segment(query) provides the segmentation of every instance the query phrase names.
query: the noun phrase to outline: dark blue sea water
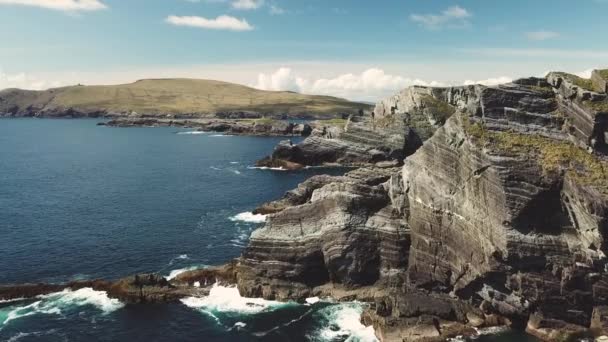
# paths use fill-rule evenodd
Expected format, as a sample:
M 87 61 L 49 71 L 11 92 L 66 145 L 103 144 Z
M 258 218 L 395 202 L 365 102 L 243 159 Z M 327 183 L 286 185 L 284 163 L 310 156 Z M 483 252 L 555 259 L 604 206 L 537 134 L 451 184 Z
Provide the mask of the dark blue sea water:
M 337 169 L 312 169 L 296 172 L 285 172 L 250 168 L 254 161 L 269 153 L 280 138 L 240 137 L 209 134 L 188 134 L 188 130 L 171 128 L 112 128 L 96 126 L 96 120 L 2 119 L 0 123 L 0 284 L 30 282 L 62 282 L 75 279 L 118 278 L 138 272 L 159 272 L 167 276 L 181 269 L 219 264 L 239 255 L 251 231 L 259 225 L 247 213 L 263 202 L 275 199 L 314 173 L 341 173 Z M 98 292 L 87 289 L 60 293 L 25 301 L 0 303 L 0 341 L 371 341 L 373 333 L 359 324 L 360 303 L 338 304 L 323 301 L 306 305 L 242 299 L 234 289 L 217 287 L 208 298 L 191 298 L 180 304 L 158 305 L 125 305 Z M 491 337 L 495 341 L 521 341 L 523 336 L 507 337 Z

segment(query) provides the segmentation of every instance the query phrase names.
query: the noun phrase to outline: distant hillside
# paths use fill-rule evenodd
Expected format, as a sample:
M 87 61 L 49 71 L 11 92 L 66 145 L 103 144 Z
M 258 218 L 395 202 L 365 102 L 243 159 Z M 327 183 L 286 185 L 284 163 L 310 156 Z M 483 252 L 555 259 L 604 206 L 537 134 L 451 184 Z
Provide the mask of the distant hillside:
M 361 110 L 370 110 L 371 106 L 364 103 L 357 103 L 335 97 L 307 95 L 290 92 L 264 91 L 236 84 L 210 80 L 182 79 L 148 79 L 128 84 L 104 86 L 74 86 L 38 91 L 8 89 L 0 91 L 0 116 L 90 117 L 113 116 L 198 117 L 253 117 L 258 116 L 304 118 L 328 118 L 357 113 Z

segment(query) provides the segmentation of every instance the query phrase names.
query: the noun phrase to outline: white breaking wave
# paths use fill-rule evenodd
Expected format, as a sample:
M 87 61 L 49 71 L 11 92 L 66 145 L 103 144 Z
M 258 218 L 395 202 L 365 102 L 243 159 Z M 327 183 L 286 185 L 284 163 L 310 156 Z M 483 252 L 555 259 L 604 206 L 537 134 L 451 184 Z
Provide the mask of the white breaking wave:
M 208 134 L 208 132 L 198 131 L 186 131 L 182 132 L 177 132 L 178 135 L 195 135 L 204 134 Z
M 229 330 L 235 329 L 239 330 L 245 327 L 246 327 L 246 323 L 242 322 L 236 322 L 232 328 Z
M 187 267 L 170 271 L 169 275 L 165 276 L 166 281 L 167 280 L 171 280 L 175 278 L 179 275 L 186 272 L 202 268 L 201 266 L 190 266 L 188 267 Z
M 267 167 L 263 166 L 261 167 L 254 166 L 250 166 L 249 169 L 269 170 L 278 171 L 288 171 L 287 169 L 280 167 Z
M 0 304 L 15 302 L 22 301 L 26 299 L 24 298 L 20 297 L 22 298 L 18 298 L 8 299 L 0 300 Z
M 231 135 L 221 134 L 212 134 L 214 135 L 210 135 L 210 137 L 231 137 Z
M 266 220 L 266 215 L 260 214 L 254 214 L 251 212 L 244 212 L 236 215 L 230 218 L 231 221 L 240 221 L 254 223 L 264 223 Z
M 344 303 L 326 307 L 320 310 L 319 313 L 327 324 L 316 332 L 314 338 L 315 341 L 334 341 L 344 337 L 349 342 L 379 342 L 375 335 L 373 327 L 366 327 L 360 321 L 361 315 L 363 311 L 362 305 L 358 303 Z
M 238 175 L 242 174 L 241 173 L 240 171 L 236 170 L 232 170 L 232 172 Z
M 169 265 L 173 265 L 176 261 L 180 260 L 184 260 L 189 259 L 189 256 L 186 254 L 181 254 L 176 257 L 172 258 L 169 263 Z
M 319 297 L 310 297 L 305 299 L 305 302 L 310 305 L 317 303 L 320 301 Z
M 266 300 L 259 298 L 250 298 L 242 297 L 236 287 L 227 287 L 214 284 L 211 289 L 209 295 L 205 297 L 189 297 L 181 299 L 182 303 L 187 306 L 193 308 L 206 312 L 215 317 L 213 313 L 227 313 L 254 314 L 266 311 L 269 311 L 290 305 L 294 303 L 286 303 Z
M 125 306 L 119 300 L 108 297 L 106 291 L 96 291 L 91 288 L 84 288 L 74 291 L 67 289 L 63 291 L 35 297 L 40 300 L 24 306 L 10 306 L 0 310 L 0 326 L 4 325 L 13 320 L 37 314 L 50 314 L 61 315 L 63 310 L 76 306 L 91 305 L 106 314 L 110 313 Z

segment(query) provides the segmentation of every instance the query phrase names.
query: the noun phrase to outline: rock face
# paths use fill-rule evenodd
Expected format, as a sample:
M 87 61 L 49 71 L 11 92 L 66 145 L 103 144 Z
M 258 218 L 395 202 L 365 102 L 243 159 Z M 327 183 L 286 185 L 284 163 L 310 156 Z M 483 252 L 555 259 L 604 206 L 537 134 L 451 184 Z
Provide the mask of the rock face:
M 270 214 L 264 227 L 252 233 L 250 244 L 237 264 L 238 286 L 244 295 L 283 299 L 298 298 L 332 292 L 328 288 L 348 288 L 373 303 L 364 318 L 384 341 L 442 339 L 469 331 L 472 327 L 508 324 L 546 340 L 567 339 L 590 334 L 590 326 L 603 333 L 603 306 L 607 305 L 606 240 L 608 225 L 608 163 L 604 154 L 606 143 L 606 94 L 584 89 L 572 75 L 552 72 L 546 79 L 530 78 L 495 87 L 473 86 L 434 89 L 413 87 L 377 104 L 374 117 L 359 125 L 378 136 L 379 146 L 388 147 L 399 135 L 400 157 L 408 155 L 406 141 L 425 141 L 416 151 L 405 158 L 401 168 L 362 167 L 341 177 L 315 176 L 279 200 L 262 206 L 258 211 Z M 342 131 L 312 134 L 317 148 L 312 151 L 306 142 L 295 147 L 275 150 L 275 156 L 306 164 L 324 161 L 359 161 L 369 165 L 376 160 L 368 157 L 371 143 L 347 144 L 349 126 Z M 379 129 L 380 123 L 388 122 L 388 133 Z M 378 148 L 388 160 L 390 149 Z M 344 158 L 348 153 L 356 159 Z
M 307 136 L 311 134 L 312 129 L 310 125 L 305 123 L 294 123 L 282 120 L 256 119 L 233 120 L 229 119 L 168 119 L 139 118 L 121 118 L 99 123 L 98 125 L 116 127 L 158 127 L 165 126 L 182 127 L 196 129 L 200 131 L 225 133 L 232 135 L 267 136 Z
M 447 96 L 459 96 L 454 94 L 448 94 L 445 90 L 417 87 L 413 87 L 405 90 L 401 93 L 378 104 L 375 109 L 373 114 L 362 118 L 356 117 L 343 123 L 325 125 L 321 122 L 317 123 L 310 137 L 298 145 L 279 144 L 271 156 L 261 161 L 260 165 L 270 164 L 279 160 L 284 160 L 304 165 L 337 164 L 351 166 L 363 166 L 385 161 L 396 160 L 401 161 L 416 150 L 427 139 L 456 111 L 444 101 Z

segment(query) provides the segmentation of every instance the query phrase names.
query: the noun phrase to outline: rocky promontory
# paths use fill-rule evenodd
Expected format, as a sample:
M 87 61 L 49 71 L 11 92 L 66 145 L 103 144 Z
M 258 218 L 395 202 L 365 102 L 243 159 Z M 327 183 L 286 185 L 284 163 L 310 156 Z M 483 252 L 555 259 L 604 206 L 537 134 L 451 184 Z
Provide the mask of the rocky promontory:
M 545 78 L 529 78 L 490 88 L 480 85 L 444 88 L 411 87 L 379 103 L 367 121 L 316 133 L 297 146 L 278 146 L 272 157 L 313 166 L 327 162 L 365 166 L 340 177 L 316 176 L 278 201 L 263 205 L 257 211 L 270 214 L 264 227 L 252 233 L 251 241 L 237 264 L 238 286 L 244 295 L 283 299 L 298 298 L 326 293 L 328 288 L 361 289 L 359 298 L 373 303 L 364 317 L 383 341 L 415 341 L 440 340 L 467 332 L 470 328 L 505 324 L 549 341 L 604 334 L 608 283 L 606 248 L 608 192 L 608 162 L 605 155 L 608 107 L 607 94 L 590 81 L 564 73 L 551 73 Z M 381 168 L 379 162 L 395 161 L 403 167 Z
M 427 139 L 453 114 L 455 109 L 439 99 L 441 89 L 434 88 L 412 87 L 405 90 L 399 96 L 399 109 L 391 99 L 376 106 L 375 111 L 363 116 L 351 116 L 346 120 L 329 120 L 315 126 L 310 136 L 300 144 L 294 145 L 284 142 L 278 145 L 271 155 L 259 161 L 258 166 L 269 166 L 287 161 L 307 166 L 329 165 L 360 166 L 397 161 L 401 161 L 420 147 L 423 141 Z

